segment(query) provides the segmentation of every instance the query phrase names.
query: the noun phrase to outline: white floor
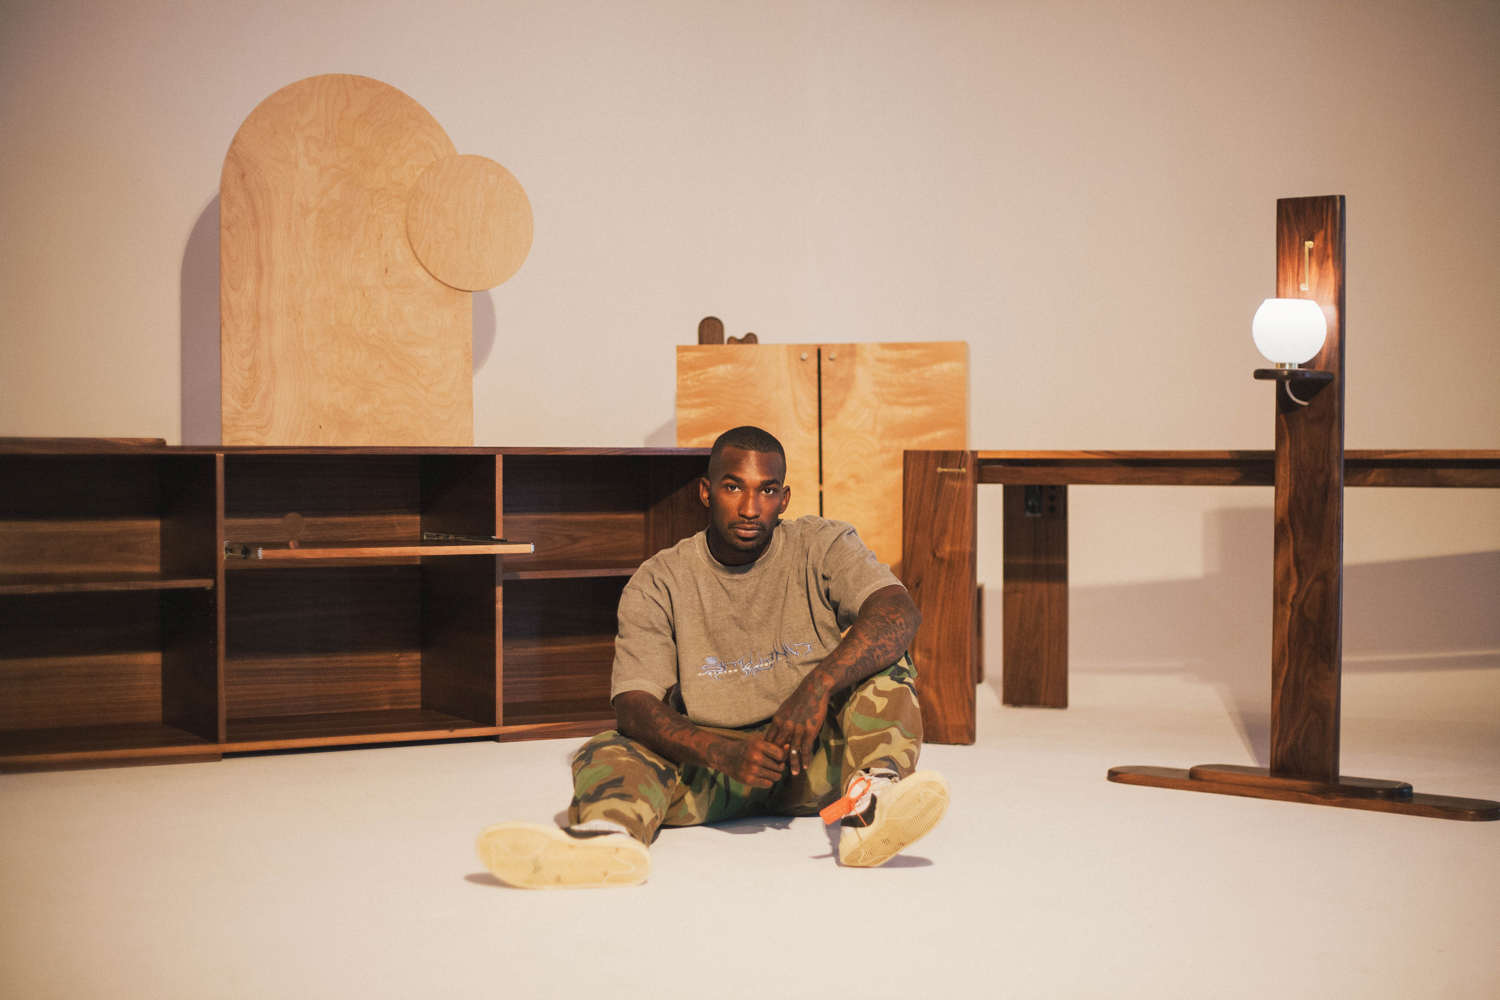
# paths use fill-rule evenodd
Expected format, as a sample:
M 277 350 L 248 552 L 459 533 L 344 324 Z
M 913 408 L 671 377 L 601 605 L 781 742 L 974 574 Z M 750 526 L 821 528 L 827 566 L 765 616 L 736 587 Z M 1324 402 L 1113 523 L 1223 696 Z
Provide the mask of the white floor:
M 981 687 L 978 745 L 927 747 L 922 764 L 948 773 L 956 798 L 943 826 L 884 870 L 841 870 L 817 819 L 769 820 L 665 833 L 654 848 L 651 881 L 634 890 L 535 893 L 503 888 L 480 868 L 470 846 L 480 827 L 502 818 L 550 819 L 567 803 L 569 753 L 579 740 L 521 744 L 478 743 L 238 758 L 218 763 L 0 777 L 0 997 L 13 998 L 636 997 L 1436 998 L 1500 997 L 1500 823 L 1462 823 L 1108 784 L 1104 773 L 1113 764 L 1253 763 L 1263 735 L 1216 688 L 1173 673 L 1075 672 L 1068 711 L 1001 709 L 992 686 Z M 1346 674 L 1345 774 L 1410 779 L 1422 791 L 1500 799 L 1500 670 Z

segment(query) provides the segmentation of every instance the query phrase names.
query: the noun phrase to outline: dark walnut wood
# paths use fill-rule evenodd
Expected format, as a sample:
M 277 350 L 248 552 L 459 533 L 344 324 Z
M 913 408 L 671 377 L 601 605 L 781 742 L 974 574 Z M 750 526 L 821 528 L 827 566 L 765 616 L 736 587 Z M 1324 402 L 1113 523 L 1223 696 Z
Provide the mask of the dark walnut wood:
M 158 450 L 166 447 L 166 440 L 158 438 L 60 438 L 0 437 L 0 453 L 21 454 L 86 454 L 90 455 L 117 452 L 136 453 L 145 450 Z
M 1247 768 L 1232 769 L 1226 765 L 1205 765 L 1191 770 L 1148 766 L 1127 766 L 1111 768 L 1107 777 L 1113 782 L 1359 809 L 1455 820 L 1490 821 L 1500 819 L 1500 803 L 1488 800 L 1414 793 L 1402 783 L 1346 778 L 1324 783 L 1272 776 L 1268 770 Z M 1244 780 L 1252 771 L 1259 771 L 1263 781 Z
M 1006 484 L 1003 493 L 1003 631 L 1002 700 L 1005 705 L 1066 708 L 1068 703 L 1068 655 L 1067 486 L 1054 485 L 1031 486 Z
M 1333 382 L 1306 403 L 1277 392 L 1275 409 L 1276 453 L 1270 770 L 1280 776 L 1335 782 L 1339 773 L 1339 743 L 1342 613 L 1344 386 L 1344 198 L 1334 196 L 1277 201 L 1277 296 L 1287 298 L 1310 298 L 1320 303 L 1329 322 L 1325 347 L 1304 367 L 1329 373 Z M 1311 242 L 1310 260 L 1303 250 Z
M 1392 487 L 1500 488 L 1500 450 L 1352 450 L 1345 452 L 1345 486 Z
M 719 318 L 713 316 L 703 317 L 699 324 L 697 333 L 699 345 L 721 345 L 725 343 L 725 331 L 723 323 Z
M 977 476 L 973 451 L 906 451 L 904 460 L 902 580 L 923 614 L 923 621 L 910 650 L 918 672 L 917 683 L 926 742 L 972 744 L 976 737 L 974 672 L 975 634 Z
M 326 542 L 310 544 L 231 540 L 229 545 L 236 552 L 226 552 L 226 558 L 279 563 L 318 562 L 331 560 L 441 558 L 477 555 L 499 556 L 532 554 L 534 547 L 532 543 L 425 540 L 410 542 Z
M 1272 485 L 1274 473 L 1272 451 L 978 451 L 979 482 L 1013 485 Z

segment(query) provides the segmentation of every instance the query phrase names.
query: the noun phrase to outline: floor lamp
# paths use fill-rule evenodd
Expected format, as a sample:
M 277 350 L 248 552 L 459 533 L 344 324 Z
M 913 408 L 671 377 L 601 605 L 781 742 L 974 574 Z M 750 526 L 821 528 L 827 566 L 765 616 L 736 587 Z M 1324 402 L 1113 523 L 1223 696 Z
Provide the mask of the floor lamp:
M 1407 782 L 1341 776 L 1339 766 L 1342 605 L 1345 336 L 1345 200 L 1342 195 L 1277 200 L 1277 299 L 1266 302 L 1255 321 L 1256 341 L 1278 367 L 1255 371 L 1255 378 L 1272 381 L 1276 389 L 1275 516 L 1270 768 L 1212 764 L 1185 769 L 1145 766 L 1110 768 L 1110 781 L 1462 820 L 1500 820 L 1500 802 L 1416 793 Z

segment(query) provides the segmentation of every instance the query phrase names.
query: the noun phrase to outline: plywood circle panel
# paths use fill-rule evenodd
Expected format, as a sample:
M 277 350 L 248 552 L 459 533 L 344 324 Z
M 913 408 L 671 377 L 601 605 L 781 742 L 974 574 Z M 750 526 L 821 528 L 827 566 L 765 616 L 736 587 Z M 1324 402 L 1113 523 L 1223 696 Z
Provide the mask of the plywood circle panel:
M 221 183 L 221 371 L 223 444 L 228 445 L 364 445 L 463 446 L 472 445 L 471 295 L 435 279 L 419 262 L 406 236 L 408 195 L 429 166 L 455 156 L 456 149 L 439 123 L 413 99 L 389 85 L 366 77 L 334 74 L 305 78 L 274 93 L 253 110 L 237 132 L 226 156 Z
M 505 167 L 483 156 L 459 155 L 436 162 L 422 174 L 408 198 L 407 233 L 416 257 L 435 278 L 453 287 L 472 292 L 493 288 L 512 277 L 527 258 L 533 237 L 533 220 L 530 202 L 519 182 Z

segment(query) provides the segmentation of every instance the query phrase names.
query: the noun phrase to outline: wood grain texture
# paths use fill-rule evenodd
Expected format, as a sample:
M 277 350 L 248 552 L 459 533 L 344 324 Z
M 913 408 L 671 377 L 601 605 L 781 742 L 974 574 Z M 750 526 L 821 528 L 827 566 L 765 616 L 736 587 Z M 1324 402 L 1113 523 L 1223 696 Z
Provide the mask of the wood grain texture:
M 498 725 L 501 721 L 502 619 L 501 560 L 479 556 L 466 558 L 424 558 L 421 565 L 422 707 L 488 725 Z M 501 464 L 497 455 L 473 456 L 426 456 L 421 465 L 421 525 L 424 532 L 499 536 L 502 530 Z M 529 547 L 507 546 L 527 552 Z
M 1109 769 L 1108 778 L 1113 782 L 1233 795 L 1465 821 L 1492 821 L 1500 819 L 1500 803 L 1485 800 L 1414 793 L 1408 797 L 1396 798 L 1354 794 L 1347 788 L 1339 788 L 1336 782 L 1313 790 L 1306 783 L 1285 780 L 1266 784 L 1219 780 L 1202 780 L 1193 778 L 1187 769 L 1146 766 L 1124 766 Z
M 99 592 L 141 590 L 213 589 L 214 577 L 171 577 L 160 574 L 140 573 L 86 573 L 64 574 L 37 573 L 33 574 L 7 574 L 0 577 L 0 595 Z
M 299 544 L 308 545 L 335 542 L 384 542 L 419 543 L 421 535 L 421 455 L 250 455 L 228 454 L 225 460 L 226 531 L 229 541 L 287 541 L 286 515 L 300 514 Z
M 972 451 L 907 451 L 905 455 L 903 503 L 904 558 L 901 579 L 922 612 L 923 620 L 912 645 L 926 743 L 969 743 L 976 739 L 974 668 L 973 664 L 975 627 L 977 480 Z M 963 473 L 939 472 L 940 468 L 962 469 Z
M 0 613 L 0 731 L 161 722 L 162 716 L 161 643 L 161 604 L 156 591 L 51 594 L 6 597 Z
M 165 439 L 155 438 L 70 438 L 48 437 L 0 437 L 0 454 L 96 454 L 116 452 L 132 453 L 150 449 L 160 449 L 166 447 Z
M 480 555 L 497 556 L 531 554 L 532 546 L 528 543 L 470 542 L 431 540 L 410 543 L 400 542 L 327 542 L 291 547 L 290 543 L 262 543 L 251 540 L 242 543 L 258 554 L 247 557 L 252 561 L 284 563 L 301 563 L 364 559 L 433 558 Z
M 463 154 L 436 161 L 421 174 L 408 196 L 406 222 L 408 239 L 417 258 L 434 278 L 454 288 L 473 293 L 498 286 L 514 275 L 525 261 L 533 240 L 533 219 L 531 205 L 521 184 L 505 167 L 483 156 Z
M 960 450 L 968 448 L 968 344 L 961 342 L 822 344 L 822 443 L 825 516 L 852 523 L 868 546 L 899 575 L 902 559 L 902 512 L 903 450 Z
M 709 447 L 720 434 L 734 426 L 755 425 L 774 435 L 782 444 L 787 456 L 787 481 L 793 496 L 784 517 L 790 519 L 819 512 L 818 363 L 816 346 L 757 344 L 750 345 L 682 346 L 677 347 L 676 430 L 679 447 Z
M 500 724 L 501 591 L 497 577 L 497 559 L 481 556 L 423 560 L 421 568 L 421 706 L 489 725 Z
M 226 588 L 227 614 L 226 694 L 229 719 L 270 716 L 417 708 L 421 707 L 421 567 L 405 566 L 344 569 L 313 567 L 280 568 L 229 576 Z
M 534 554 L 508 557 L 506 565 L 510 571 L 613 568 L 637 565 L 646 556 L 649 471 L 645 460 L 624 456 L 548 455 L 505 457 L 504 524 L 508 539 L 534 543 Z
M 97 574 L 103 579 L 123 574 L 153 576 L 161 574 L 159 459 L 154 455 L 48 456 L 24 455 L 0 456 L 0 570 L 0 576 L 59 574 L 75 577 Z
M 1445 451 L 1441 450 L 1354 450 L 1345 452 L 1344 473 L 1346 486 L 1391 487 L 1500 488 L 1500 450 Z
M 234 752 L 447 738 L 456 738 L 495 735 L 499 728 L 426 708 L 416 707 L 380 710 L 314 713 L 291 716 L 271 716 L 260 718 L 233 718 L 229 721 L 228 740 L 220 749 L 224 752 Z
M 504 655 L 504 717 L 508 722 L 610 714 L 609 690 L 617 625 L 616 611 L 626 577 L 521 581 L 505 584 Z
M 406 236 L 407 195 L 425 169 L 457 152 L 441 126 L 413 100 L 396 89 L 367 77 L 333 74 L 300 80 L 267 97 L 242 123 L 225 157 L 220 194 L 222 441 L 227 445 L 472 445 L 471 296 L 432 277 L 417 259 Z
M 420 532 L 493 537 L 502 537 L 500 464 L 498 456 L 487 454 L 474 455 L 432 455 L 422 457 L 419 468 L 420 492 Z
M 1274 485 L 1274 451 L 979 451 L 981 483 L 1028 484 L 1171 485 Z M 1405 487 L 1500 488 L 1500 450 L 1383 450 L 1346 450 L 1344 464 L 1345 487 Z
M 703 318 L 698 325 L 697 336 L 697 344 L 702 345 L 722 345 L 725 341 L 725 332 L 723 322 L 717 317 L 709 316 Z
M 1003 492 L 1003 625 L 1002 700 L 1005 705 L 1064 708 L 1068 706 L 1068 527 L 1066 486 L 1034 486 L 1040 501 L 1040 512 L 1027 513 L 1024 485 L 1006 485 Z
M 1272 485 L 1274 481 L 1274 459 L 1271 451 L 1223 452 L 1117 452 L 1079 451 L 1075 452 L 979 452 L 980 482 L 988 484 L 1029 485 Z
M 162 721 L 207 740 L 216 741 L 220 734 L 219 596 L 217 592 L 179 590 L 161 594 L 162 651 L 161 658 Z M 222 460 L 216 456 L 167 455 L 158 460 L 160 492 L 160 562 L 164 573 L 207 575 L 217 587 L 222 568 L 220 535 L 222 512 L 219 497 L 219 468 Z
M 516 539 L 531 542 L 535 547 L 534 553 L 507 557 L 506 564 L 512 570 L 543 569 L 602 568 L 638 565 L 645 555 L 646 516 L 644 511 L 587 513 L 573 512 L 550 514 L 509 514 L 506 519 L 508 532 Z
M 655 457 L 647 460 L 648 464 L 645 557 L 649 557 L 707 528 L 709 523 L 709 512 L 699 498 L 699 482 L 708 470 L 705 457 Z
M 1334 196 L 1277 201 L 1277 296 L 1311 298 L 1320 304 L 1329 321 L 1325 347 L 1305 367 L 1333 373 L 1335 380 L 1304 405 L 1276 393 L 1275 510 L 1270 770 L 1279 776 L 1334 783 L 1338 777 L 1341 672 L 1345 343 L 1344 198 Z M 1304 241 L 1313 241 L 1310 265 L 1304 275 Z M 1305 293 L 1299 287 L 1305 277 L 1309 287 Z
M 137 722 L 0 732 L 0 773 L 18 773 L 163 763 L 206 762 L 220 759 L 218 747 L 196 735 L 160 722 Z

